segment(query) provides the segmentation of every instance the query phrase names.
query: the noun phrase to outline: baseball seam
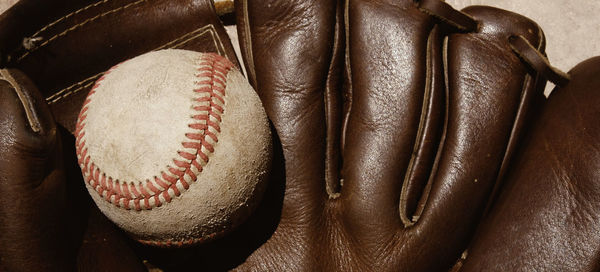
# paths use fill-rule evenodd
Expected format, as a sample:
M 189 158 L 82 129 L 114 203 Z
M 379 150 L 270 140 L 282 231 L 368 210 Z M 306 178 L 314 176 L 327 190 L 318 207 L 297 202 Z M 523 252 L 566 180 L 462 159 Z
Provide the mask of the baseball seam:
M 79 115 L 75 131 L 76 139 L 76 151 L 79 163 L 86 183 L 98 193 L 102 198 L 118 207 L 129 210 L 134 209 L 138 211 L 151 209 L 170 202 L 188 189 L 191 183 L 195 182 L 209 160 L 209 155 L 214 152 L 214 146 L 218 141 L 218 136 L 220 132 L 220 125 L 224 111 L 226 82 L 228 73 L 233 66 L 231 62 L 219 55 L 210 53 L 201 55 L 196 68 L 196 87 L 193 91 L 196 95 L 193 106 L 195 112 L 187 126 L 194 131 L 185 134 L 186 140 L 181 143 L 182 149 L 177 152 L 172 164 L 151 179 L 143 181 L 121 181 L 106 175 L 94 162 L 88 153 L 85 136 L 87 112 L 98 87 L 104 79 L 106 75 L 115 69 L 118 65 L 112 68 L 99 78 L 86 99 Z

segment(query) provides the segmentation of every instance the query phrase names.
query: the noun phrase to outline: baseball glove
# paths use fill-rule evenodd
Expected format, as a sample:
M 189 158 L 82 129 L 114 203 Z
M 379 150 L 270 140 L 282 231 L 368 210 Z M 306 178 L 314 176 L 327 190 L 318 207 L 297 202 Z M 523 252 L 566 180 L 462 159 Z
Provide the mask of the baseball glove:
M 467 246 L 493 194 L 495 186 L 503 178 L 533 107 L 542 102 L 545 78 L 520 57 L 532 51 L 536 56 L 544 53 L 544 34 L 534 22 L 517 14 L 489 7 L 470 7 L 458 12 L 442 1 L 377 1 L 351 0 L 344 4 L 340 1 L 249 1 L 237 1 L 237 25 L 248 76 L 261 97 L 280 140 L 285 164 L 285 179 L 271 181 L 285 186 L 280 222 L 269 240 L 258 248 L 239 269 L 257 271 L 283 271 L 292 270 L 315 271 L 343 269 L 354 271 L 437 271 L 450 269 Z M 528 45 L 520 55 L 510 43 L 517 39 Z
M 210 0 L 56 1 L 52 3 L 23 0 L 0 17 L 1 97 L 0 193 L 6 197 L 0 200 L 0 245 L 0 271 L 126 270 L 209 271 L 433 271 L 495 268 L 503 270 L 556 268 L 557 256 L 570 256 L 568 270 L 597 269 L 597 200 L 593 164 L 598 152 L 586 150 L 581 143 L 592 143 L 599 130 L 589 123 L 595 115 L 593 90 L 596 86 L 597 60 L 587 61 L 566 75 L 554 70 L 544 58 L 545 35 L 535 22 L 512 12 L 489 7 L 469 7 L 459 12 L 440 0 L 381 0 L 237 1 L 235 17 L 246 74 L 261 98 L 273 127 L 275 159 L 268 189 L 260 206 L 247 222 L 224 238 L 190 248 L 164 250 L 141 245 L 126 237 L 91 204 L 77 167 L 72 133 L 82 101 L 100 74 L 115 64 L 148 51 L 164 48 L 179 48 L 223 54 L 239 66 L 228 38 Z M 546 103 L 543 93 L 546 78 L 564 87 Z M 585 104 L 587 110 L 560 115 L 562 108 Z M 576 128 L 585 128 L 588 134 L 577 138 Z M 559 156 L 587 161 L 571 164 Z M 564 214 L 573 214 L 570 224 L 564 224 Z M 528 249 L 515 252 L 523 240 Z M 576 149 L 568 144 L 575 137 Z M 536 257 L 536 251 L 550 252 Z M 550 229 L 559 235 L 547 235 Z
M 600 125 L 598 121 L 600 97 L 600 58 L 596 57 L 582 62 L 569 72 L 570 81 L 562 83 L 554 89 L 547 102 L 539 110 L 510 169 L 498 200 L 480 228 L 466 255 L 461 271 L 598 271 L 600 267 L 600 244 L 599 223 L 600 199 L 598 138 L 600 134 Z

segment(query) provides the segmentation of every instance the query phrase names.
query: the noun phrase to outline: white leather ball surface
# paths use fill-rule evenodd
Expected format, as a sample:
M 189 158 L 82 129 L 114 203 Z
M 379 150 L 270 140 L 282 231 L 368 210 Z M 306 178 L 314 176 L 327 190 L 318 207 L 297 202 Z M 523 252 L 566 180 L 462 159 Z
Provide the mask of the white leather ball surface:
M 218 55 L 170 49 L 147 53 L 115 66 L 97 81 L 84 104 L 77 123 L 76 138 L 78 160 L 89 192 L 96 204 L 106 216 L 136 239 L 144 243 L 159 246 L 182 246 L 206 241 L 229 231 L 242 222 L 252 211 L 260 199 L 265 185 L 272 156 L 271 137 L 267 117 L 258 96 L 240 72 L 226 59 Z

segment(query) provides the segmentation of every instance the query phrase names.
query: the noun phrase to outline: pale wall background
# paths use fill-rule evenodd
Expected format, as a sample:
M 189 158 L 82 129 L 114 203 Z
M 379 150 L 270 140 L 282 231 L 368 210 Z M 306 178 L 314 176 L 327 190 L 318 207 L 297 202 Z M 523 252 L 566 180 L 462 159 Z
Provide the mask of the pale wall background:
M 18 2 L 15 0 L 0 0 L 0 12 L 1 12 L 9 8 L 13 3 Z

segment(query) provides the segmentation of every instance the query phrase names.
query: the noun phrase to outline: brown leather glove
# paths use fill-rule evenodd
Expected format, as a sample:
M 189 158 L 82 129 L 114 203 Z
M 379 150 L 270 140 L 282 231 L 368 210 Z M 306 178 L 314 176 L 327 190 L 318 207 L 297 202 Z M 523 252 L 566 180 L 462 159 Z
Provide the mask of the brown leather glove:
M 2 154 L 0 161 L 0 194 L 4 196 L 0 202 L 0 271 L 73 271 L 77 268 L 81 271 L 93 271 L 112 270 L 116 267 L 130 267 L 129 271 L 140 271 L 144 267 L 124 241 L 121 233 L 95 208 L 90 211 L 91 203 L 86 197 L 81 177 L 65 174 L 65 163 L 67 168 L 77 166 L 69 156 L 63 156 L 60 139 L 66 135 L 58 129 L 45 102 L 35 86 L 23 73 L 15 69 L 0 69 L 0 150 Z
M 600 171 L 600 156 L 598 140 L 600 136 L 600 106 L 600 56 L 583 62 L 570 71 L 570 82 L 554 89 L 545 105 L 541 109 L 521 146 L 515 160 L 511 165 L 507 180 L 498 200 L 469 249 L 462 271 L 600 271 Z
M 466 246 L 486 206 L 496 183 L 505 173 L 532 105 L 541 99 L 542 79 L 517 56 L 509 44 L 509 36 L 520 35 L 536 50 L 543 52 L 543 35 L 534 23 L 518 15 L 496 9 L 480 7 L 465 10 L 477 23 L 437 1 L 365 1 L 351 0 L 346 7 L 341 1 L 238 1 L 238 25 L 249 76 L 264 102 L 276 133 L 276 149 L 279 159 L 264 201 L 254 217 L 233 234 L 218 241 L 187 250 L 164 251 L 138 246 L 137 253 L 150 258 L 162 267 L 174 270 L 224 270 L 242 264 L 238 269 L 258 271 L 353 270 L 432 271 L 449 269 Z M 78 107 L 96 76 L 116 62 L 152 49 L 193 41 L 188 49 L 221 51 L 230 56 L 232 52 L 214 15 L 198 16 L 208 1 L 42 2 L 27 0 L 0 18 L 0 47 L 5 66 L 21 68 L 37 84 L 60 124 L 72 130 Z M 52 242 L 53 237 L 44 237 L 34 244 L 24 244 L 11 251 L 0 251 L 1 261 L 11 257 L 17 269 L 33 270 L 68 267 L 76 254 L 80 271 L 92 270 L 107 264 L 131 271 L 140 263 L 109 260 L 127 254 L 127 243 L 116 233 L 113 239 L 102 238 L 103 231 L 83 228 L 86 241 L 113 241 L 124 249 L 102 248 L 79 242 L 80 253 L 60 253 L 63 247 Z M 57 254 L 56 264 L 37 264 L 29 269 L 25 259 L 42 254 Z M 23 219 L 22 224 L 26 227 L 43 217 L 42 224 L 61 224 L 36 214 L 37 219 Z M 92 210 L 88 225 L 96 227 L 105 218 Z M 0 236 L 0 241 L 13 240 L 19 232 L 9 231 Z M 10 203 L 1 210 L 15 210 L 16 204 Z M 205 25 L 212 25 L 216 30 L 200 31 Z M 73 160 L 71 151 L 66 151 L 65 161 Z M 9 175 L 23 173 L 10 166 Z M 200 33 L 212 33 L 208 43 Z M 22 255 L 30 248 L 37 254 Z M 77 218 L 87 223 L 88 214 Z M 68 143 L 72 136 L 62 133 Z M 29 161 L 17 164 L 28 168 Z M 41 192 L 56 196 L 53 190 Z M 13 213 L 5 220 L 15 220 Z
M 51 115 L 45 103 L 31 82 L 19 71 L 1 69 L 0 75 L 0 166 L 0 208 L 0 271 L 28 271 L 41 270 L 56 271 L 68 269 L 67 250 L 56 250 L 56 246 L 65 242 L 67 235 L 64 223 L 66 203 L 63 165 L 58 133 Z
M 511 50 L 509 38 L 516 36 L 532 45 L 531 50 L 544 51 L 544 36 L 536 24 L 516 14 L 488 7 L 471 7 L 460 13 L 439 1 L 381 1 L 349 0 L 345 8 L 340 1 L 248 1 L 237 1 L 238 30 L 249 76 L 261 97 L 281 143 L 286 178 L 271 182 L 286 185 L 280 221 L 271 237 L 237 269 L 243 271 L 436 271 L 449 269 L 467 245 L 487 204 L 497 180 L 501 179 L 525 124 L 533 101 L 542 97 L 543 80 Z M 448 34 L 447 44 L 442 40 Z

